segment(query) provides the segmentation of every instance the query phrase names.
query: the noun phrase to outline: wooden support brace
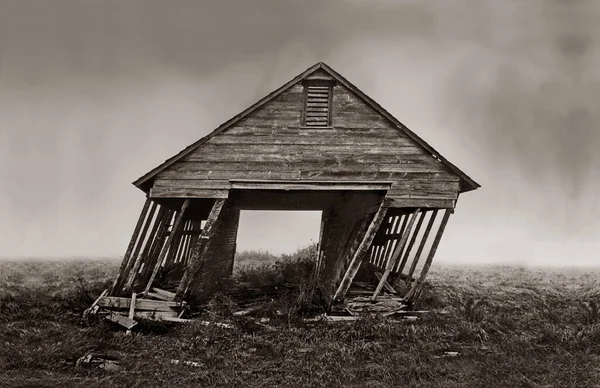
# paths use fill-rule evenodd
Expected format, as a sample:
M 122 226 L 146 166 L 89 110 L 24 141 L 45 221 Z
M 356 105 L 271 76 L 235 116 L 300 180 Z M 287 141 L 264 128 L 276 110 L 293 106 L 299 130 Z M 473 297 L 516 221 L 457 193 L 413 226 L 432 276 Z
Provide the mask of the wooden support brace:
M 177 258 L 177 254 L 181 247 L 183 241 L 185 237 L 183 234 L 185 232 L 186 224 L 184 224 L 184 231 L 175 234 L 173 242 L 170 246 L 167 254 L 165 260 L 163 268 L 168 271 L 175 265 Z
M 195 274 L 202 262 L 206 246 L 213 233 L 214 226 L 218 219 L 222 209 L 225 203 L 226 199 L 219 198 L 221 199 L 216 199 L 212 207 L 204 227 L 199 237 L 199 241 L 197 243 L 194 254 L 189 259 L 186 264 L 186 267 L 182 278 L 176 293 L 176 298 L 179 299 L 183 297 L 189 286 L 190 278 L 191 274 Z
M 159 228 L 159 233 L 158 231 L 157 237 L 151 249 L 148 257 L 144 267 L 142 270 L 142 275 L 140 279 L 145 283 L 150 276 L 160 253 L 165 245 L 165 240 L 171 235 L 168 230 L 175 212 L 171 209 L 167 209 L 166 214 Z
M 131 290 L 131 289 L 139 271 L 141 265 L 147 257 L 153 244 L 157 234 L 159 226 L 165 214 L 166 209 L 161 206 L 154 220 L 151 231 L 142 251 L 140 255 L 136 261 L 134 266 L 130 272 L 129 276 L 124 288 L 126 290 Z
M 177 216 L 170 235 L 161 250 L 152 273 L 145 288 L 144 293 L 145 297 L 149 291 L 156 276 L 162 264 L 164 258 L 175 237 L 179 231 L 180 227 L 183 226 L 182 220 L 185 213 L 189 205 L 190 201 L 188 198 L 183 203 L 182 207 Z
M 422 285 L 426 277 L 430 267 L 440 241 L 444 231 L 449 218 L 453 211 L 453 209 L 446 209 L 438 230 L 432 245 L 429 252 L 427 259 L 421 272 L 420 276 L 414 283 L 411 289 L 405 297 L 405 300 L 410 301 L 413 296 L 419 292 Z
M 380 280 L 372 297 L 372 301 L 375 301 L 390 274 L 395 265 L 398 258 L 402 252 L 417 216 L 417 214 L 421 209 L 416 209 L 412 214 L 400 241 L 397 246 L 392 256 L 388 262 L 382 277 Z
M 134 230 L 133 234 L 131 238 L 119 270 L 117 277 L 114 282 L 110 292 L 112 294 L 118 290 L 122 285 L 124 274 L 126 270 L 130 265 L 131 260 L 133 251 L 137 241 L 145 219 L 149 209 L 151 201 L 148 197 L 146 199 Z
M 419 219 L 415 228 L 413 234 L 409 243 L 406 249 L 402 259 L 398 267 L 396 272 L 400 274 L 403 270 L 405 266 L 410 255 L 410 253 L 418 236 L 421 227 L 423 222 L 426 215 L 426 211 L 421 211 L 419 217 Z
M 396 294 L 396 290 L 386 281 L 384 283 L 384 287 L 386 290 L 387 291 L 393 294 Z M 380 281 L 383 276 L 380 272 L 376 271 L 375 274 L 375 275 Z
M 407 283 L 403 291 L 404 295 L 410 290 L 411 284 L 410 282 L 418 264 L 420 258 L 423 251 L 436 218 L 438 213 L 438 209 L 434 209 L 432 213 L 430 219 L 422 237 L 418 248 L 406 278 L 407 279 Z M 394 286 L 398 285 L 400 279 L 400 275 L 395 279 Z M 398 275 L 402 274 L 400 271 Z
M 131 275 L 134 268 L 139 269 L 141 263 L 142 257 L 139 252 L 144 248 L 145 244 L 145 239 L 158 207 L 157 203 L 153 202 L 147 218 L 136 247 L 132 255 L 130 264 L 123 275 L 122 280 L 122 285 L 118 287 L 117 291 L 121 292 L 124 287 L 124 285 Z
M 370 247 L 375 235 L 379 229 L 384 219 L 388 209 L 385 201 L 383 201 L 378 209 L 365 234 L 351 261 L 345 274 L 334 296 L 333 300 L 340 300 L 344 297 L 361 265 L 364 256 Z

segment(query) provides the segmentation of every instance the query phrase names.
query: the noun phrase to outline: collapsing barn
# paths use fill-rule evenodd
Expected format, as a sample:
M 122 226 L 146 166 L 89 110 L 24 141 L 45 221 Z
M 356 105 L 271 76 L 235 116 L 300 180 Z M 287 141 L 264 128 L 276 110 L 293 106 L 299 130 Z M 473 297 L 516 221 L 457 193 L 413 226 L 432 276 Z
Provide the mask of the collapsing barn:
M 205 301 L 219 289 L 221 281 L 232 273 L 240 210 L 321 210 L 322 216 L 318 261 L 319 288 L 332 305 L 342 301 L 358 306 L 382 302 L 409 303 L 417 298 L 447 223 L 460 193 L 476 189 L 480 186 L 352 84 L 325 64 L 318 63 L 134 182 L 136 186 L 148 195 L 113 287 L 100 305 L 128 307 L 135 304 L 125 297 L 137 294 L 138 301 L 151 298 L 165 300 L 169 308 Z

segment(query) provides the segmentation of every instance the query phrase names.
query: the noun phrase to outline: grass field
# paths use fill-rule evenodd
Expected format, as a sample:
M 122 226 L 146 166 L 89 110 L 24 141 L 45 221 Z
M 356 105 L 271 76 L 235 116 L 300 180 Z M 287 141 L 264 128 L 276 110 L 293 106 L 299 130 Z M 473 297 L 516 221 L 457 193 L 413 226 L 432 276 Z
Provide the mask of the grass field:
M 219 310 L 209 311 L 204 319 L 232 322 L 235 330 L 193 323 L 176 326 L 144 324 L 130 336 L 105 321 L 81 321 L 81 313 L 112 280 L 119 262 L 107 260 L 84 261 L 0 262 L 0 387 L 7 387 L 235 387 L 542 387 L 600 387 L 600 270 L 566 269 L 529 269 L 513 267 L 468 267 L 433 265 L 427 288 L 417 308 L 430 311 L 420 321 L 408 322 L 371 318 L 351 323 L 306 323 L 287 317 L 269 320 L 273 331 L 238 318 L 234 319 Z M 120 366 L 114 370 L 75 366 L 76 360 L 89 353 L 118 360 Z M 171 360 L 197 362 L 195 367 Z M 458 352 L 454 357 L 446 356 L 448 350 Z

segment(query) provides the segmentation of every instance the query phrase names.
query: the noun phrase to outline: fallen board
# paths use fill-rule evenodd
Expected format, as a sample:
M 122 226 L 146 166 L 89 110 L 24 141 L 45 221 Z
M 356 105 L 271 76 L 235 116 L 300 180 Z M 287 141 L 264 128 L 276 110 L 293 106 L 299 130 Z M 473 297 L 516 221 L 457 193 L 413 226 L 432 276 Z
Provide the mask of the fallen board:
M 145 311 L 163 311 L 167 312 L 178 311 L 187 305 L 185 302 L 172 302 L 159 300 L 143 299 L 137 299 L 135 302 L 135 309 Z M 129 310 L 131 303 L 131 298 L 115 297 L 105 297 L 99 300 L 98 306 L 102 308 L 117 309 L 124 309 Z

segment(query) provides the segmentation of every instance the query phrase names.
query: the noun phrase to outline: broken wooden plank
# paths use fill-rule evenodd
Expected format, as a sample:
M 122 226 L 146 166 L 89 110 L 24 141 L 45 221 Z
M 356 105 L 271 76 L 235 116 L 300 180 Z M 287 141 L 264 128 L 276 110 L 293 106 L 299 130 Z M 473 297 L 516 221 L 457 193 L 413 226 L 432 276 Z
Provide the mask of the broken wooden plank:
M 374 237 L 382 223 L 387 212 L 386 202 L 383 200 L 367 230 L 349 265 L 347 270 L 334 296 L 333 300 L 338 300 L 344 297 L 361 265 L 364 256 L 370 247 Z
M 154 287 L 150 290 L 155 294 L 159 295 L 160 299 L 162 299 L 168 301 L 174 301 L 175 299 L 176 294 L 173 292 L 167 291 L 156 287 Z
M 173 319 L 178 319 L 178 313 L 174 311 L 135 311 L 135 317 L 141 319 L 169 321 Z
M 122 326 L 128 330 L 130 330 L 139 323 L 134 320 L 117 313 L 112 313 L 105 317 L 107 319 Z
M 135 306 L 136 310 L 142 310 L 171 311 L 178 310 L 187 303 L 183 302 L 171 302 L 159 300 L 143 299 L 137 299 L 135 302 Z M 102 308 L 120 309 L 129 310 L 131 306 L 132 300 L 131 298 L 115 297 L 103 297 L 98 304 Z

